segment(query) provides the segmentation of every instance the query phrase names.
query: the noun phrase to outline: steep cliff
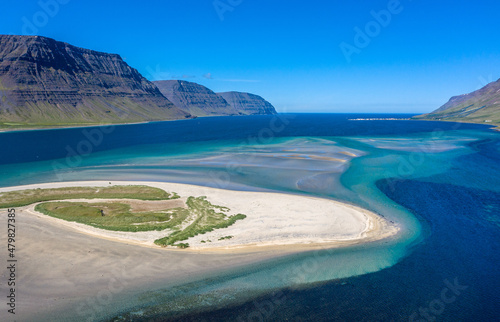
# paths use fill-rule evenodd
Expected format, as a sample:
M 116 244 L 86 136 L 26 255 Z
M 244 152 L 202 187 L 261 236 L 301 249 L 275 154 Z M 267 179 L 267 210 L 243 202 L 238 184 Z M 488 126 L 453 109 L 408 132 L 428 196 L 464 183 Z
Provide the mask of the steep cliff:
M 452 97 L 448 102 L 436 110 L 428 114 L 419 115 L 414 118 L 418 119 L 452 121 L 459 121 L 500 125 L 500 79 L 490 83 L 480 89 L 470 93 Z
M 249 93 L 239 92 L 233 92 L 229 92 L 217 93 L 217 94 L 222 97 L 234 108 L 241 114 L 246 115 L 269 114 L 277 114 L 275 108 L 267 101 L 261 97 L 257 95 Z
M 225 99 L 215 93 L 206 87 L 199 84 L 182 80 L 163 80 L 153 82 L 159 89 L 163 95 L 181 109 L 193 115 L 200 116 L 240 115 L 240 113 L 233 107 L 227 103 Z
M 35 125 L 40 124 L 49 125 L 140 122 L 145 121 L 178 119 L 190 117 L 189 113 L 184 112 L 176 107 L 162 95 L 155 85 L 148 81 L 137 71 L 124 62 L 120 56 L 80 48 L 48 38 L 37 36 L 22 36 L 0 35 L 0 123 L 15 122 Z

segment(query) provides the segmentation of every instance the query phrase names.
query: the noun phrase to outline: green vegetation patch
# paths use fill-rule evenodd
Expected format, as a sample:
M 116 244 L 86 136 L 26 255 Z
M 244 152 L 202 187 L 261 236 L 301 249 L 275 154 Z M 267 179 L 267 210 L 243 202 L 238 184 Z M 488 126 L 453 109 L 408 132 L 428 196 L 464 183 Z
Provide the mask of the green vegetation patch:
M 33 189 L 16 191 L 12 191 L 0 193 L 0 208 L 19 207 L 29 205 L 34 203 L 55 200 L 78 199 L 123 199 L 154 200 L 166 200 L 180 198 L 176 193 L 168 193 L 161 189 L 142 185 L 130 185 L 126 186 L 94 187 L 72 187 L 45 189 Z
M 131 212 L 130 205 L 118 202 L 92 203 L 80 202 L 48 202 L 36 205 L 35 210 L 50 216 L 65 220 L 89 225 L 98 228 L 115 231 L 129 231 L 133 232 L 172 229 L 178 230 L 181 225 L 189 216 L 189 210 L 184 208 L 173 208 L 162 211 L 146 212 Z
M 176 246 L 179 248 L 184 249 L 189 247 L 189 243 L 180 243 L 173 245 Z
M 157 211 L 131 212 L 131 205 L 121 201 L 111 202 L 99 202 L 95 203 L 81 202 L 55 201 L 41 203 L 36 206 L 35 210 L 47 215 L 64 220 L 80 223 L 107 230 L 132 232 L 171 229 L 172 231 L 168 236 L 155 240 L 155 244 L 162 246 L 176 246 L 180 248 L 186 248 L 190 245 L 186 243 L 178 243 L 191 237 L 218 229 L 229 227 L 237 221 L 246 218 L 246 215 L 240 214 L 228 216 L 229 208 L 211 204 L 205 197 L 191 197 L 186 200 L 186 208 L 177 207 Z M 23 198 L 17 198 L 26 202 L 27 196 L 31 198 L 29 203 L 36 202 L 34 196 L 40 201 L 40 194 L 35 194 L 36 190 L 24 190 Z M 113 195 L 123 199 L 124 190 L 116 189 L 107 191 L 106 199 Z M 44 194 L 45 198 L 55 198 L 60 195 L 53 190 L 53 194 Z M 86 198 L 83 196 L 74 197 L 76 193 L 84 193 L 76 188 L 70 198 Z M 137 200 L 137 195 L 145 197 L 146 195 L 125 189 L 130 193 L 134 192 Z M 154 197 L 147 195 L 151 200 L 155 200 L 166 195 Z M 104 196 L 100 193 L 93 198 L 103 198 Z M 171 199 L 179 196 L 167 194 Z M 233 236 L 226 236 L 221 239 L 229 239 Z M 132 186 L 121 186 L 127 188 Z M 26 195 L 26 191 L 31 192 Z M 66 198 L 68 194 L 63 194 Z
M 229 208 L 213 205 L 203 196 L 201 197 L 189 197 L 186 203 L 190 212 L 194 219 L 188 226 L 181 230 L 175 232 L 166 237 L 156 240 L 155 244 L 162 246 L 173 245 L 180 241 L 186 240 L 191 237 L 218 229 L 229 227 L 237 221 L 246 218 L 246 215 L 240 214 L 228 216 L 223 212 L 228 212 Z

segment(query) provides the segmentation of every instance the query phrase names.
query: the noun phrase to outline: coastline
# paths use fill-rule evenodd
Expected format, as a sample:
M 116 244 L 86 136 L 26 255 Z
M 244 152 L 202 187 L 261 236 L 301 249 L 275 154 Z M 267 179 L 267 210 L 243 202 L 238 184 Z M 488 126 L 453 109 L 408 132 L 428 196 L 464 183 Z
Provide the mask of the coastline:
M 86 128 L 108 126 L 117 126 L 128 125 L 145 124 L 161 122 L 167 122 L 189 120 L 195 119 L 201 117 L 201 118 L 210 117 L 224 117 L 228 115 L 215 115 L 213 116 L 195 116 L 191 118 L 170 120 L 154 121 L 129 122 L 125 123 L 103 123 L 75 125 L 46 126 L 34 127 L 6 128 L 0 128 L 0 133 L 19 132 L 25 131 L 48 130 L 56 130 L 71 129 Z M 489 123 L 468 121 L 450 120 L 438 120 L 412 117 L 408 119 L 393 119 L 396 120 L 419 121 L 444 122 L 464 123 L 469 124 L 478 124 L 482 125 L 489 126 L 491 130 L 500 131 L 500 124 L 494 123 Z M 232 115 L 235 116 L 247 116 L 245 115 Z M 380 120 L 391 120 L 389 119 L 377 119 Z M 282 113 L 278 113 L 277 115 Z
M 475 124 L 487 126 L 492 130 L 496 131 L 500 131 L 500 124 L 496 123 L 477 122 L 469 121 L 449 120 L 439 120 L 433 119 L 419 118 L 415 118 L 415 117 L 410 119 L 410 121 L 419 121 L 438 122 L 447 122 L 456 123 Z
M 130 125 L 144 124 L 166 122 L 171 122 L 189 120 L 193 120 L 199 118 L 227 117 L 237 117 L 271 115 L 278 115 L 282 113 L 278 113 L 276 114 L 259 114 L 237 115 L 214 115 L 198 116 L 192 115 L 192 117 L 186 118 L 166 120 L 142 121 L 135 122 L 117 123 L 100 123 L 78 124 L 46 125 L 20 127 L 18 128 L 4 128 L 0 127 L 0 133 L 28 131 L 45 130 L 52 130 L 73 129 L 95 127 L 115 126 Z
M 96 127 L 115 126 L 130 125 L 141 124 L 145 124 L 157 122 L 164 122 L 184 120 L 189 120 L 187 119 L 177 119 L 173 120 L 153 121 L 130 122 L 124 123 L 102 123 L 74 125 L 62 125 L 58 126 L 56 125 L 52 126 L 46 125 L 48 126 L 31 127 L 11 128 L 13 129 L 5 128 L 0 128 L 0 133 L 15 132 L 27 131 L 46 130 L 55 130 L 70 129 L 87 128 Z M 188 119 L 194 119 L 193 117 Z

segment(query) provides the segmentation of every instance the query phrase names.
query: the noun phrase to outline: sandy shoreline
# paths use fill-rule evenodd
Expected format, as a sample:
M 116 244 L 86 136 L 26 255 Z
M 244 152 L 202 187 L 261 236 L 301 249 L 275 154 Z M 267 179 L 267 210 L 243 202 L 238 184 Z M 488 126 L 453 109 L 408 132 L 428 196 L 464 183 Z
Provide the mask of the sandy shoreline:
M 310 249 L 318 247 L 339 247 L 363 243 L 382 239 L 396 234 L 398 229 L 394 224 L 367 210 L 347 204 L 331 200 L 279 193 L 249 192 L 233 191 L 183 184 L 152 182 L 113 181 L 111 185 L 147 185 L 163 189 L 169 192 L 176 192 L 184 198 L 191 196 L 206 196 L 208 201 L 216 205 L 228 207 L 230 210 L 229 215 L 242 213 L 248 216 L 229 227 L 193 237 L 184 242 L 190 243 L 190 247 L 182 252 L 245 252 L 260 251 L 266 248 L 279 249 Z M 131 232 L 118 232 L 95 228 L 87 225 L 66 221 L 41 214 L 34 210 L 35 204 L 21 208 L 23 211 L 58 225 L 69 227 L 81 233 L 104 239 L 149 247 L 159 248 L 153 241 L 168 235 L 169 231 Z M 54 188 L 74 186 L 110 186 L 109 181 L 84 181 L 74 182 L 50 183 L 0 188 L 0 192 L 38 188 Z M 77 201 L 95 202 L 112 201 L 104 199 L 95 199 L 91 200 L 72 200 Z M 218 240 L 223 236 L 234 236 L 230 239 Z M 168 247 L 167 250 L 178 250 L 173 247 Z
M 351 246 L 381 239 L 396 234 L 397 228 L 383 218 L 360 208 L 328 200 L 283 194 L 230 191 L 179 184 L 132 182 L 112 182 L 112 184 L 145 184 L 177 192 L 182 196 L 196 195 L 205 196 L 216 204 L 230 207 L 234 211 L 245 213 L 248 217 L 228 228 L 235 237 L 230 240 L 225 240 L 217 247 L 196 247 L 196 240 L 189 240 L 194 246 L 187 249 L 165 248 L 150 245 L 151 236 L 135 237 L 106 235 L 110 231 L 92 231 L 92 227 L 72 223 L 32 212 L 32 206 L 16 208 L 16 258 L 19 266 L 16 286 L 18 297 L 16 319 L 24 321 L 41 321 L 96 320 L 143 305 L 148 306 L 148 294 L 160 293 L 196 281 L 203 281 L 232 270 L 262 263 L 300 252 Z M 300 205 L 320 205 L 324 207 L 322 215 L 314 219 L 303 216 L 290 216 L 290 206 L 280 203 L 287 200 L 300 201 Z M 0 188 L 0 192 L 24 189 L 75 186 L 109 186 L 109 181 L 93 182 L 67 182 Z M 328 209 L 343 209 L 343 216 L 338 217 L 333 226 L 325 226 L 325 220 L 333 218 Z M 261 223 L 266 211 L 259 212 L 263 204 L 282 211 L 267 212 L 267 216 L 275 220 Z M 0 220 L 7 224 L 7 209 L 1 209 Z M 259 234 L 251 226 L 256 224 L 259 231 L 267 225 L 270 229 Z M 352 230 L 344 230 L 342 224 L 354 223 Z M 1 240 L 7 240 L 7 230 L 0 231 Z M 229 231 L 219 232 L 215 230 L 214 234 L 228 235 Z M 285 231 L 296 234 L 292 236 L 284 235 Z M 194 237 L 207 239 L 206 235 Z

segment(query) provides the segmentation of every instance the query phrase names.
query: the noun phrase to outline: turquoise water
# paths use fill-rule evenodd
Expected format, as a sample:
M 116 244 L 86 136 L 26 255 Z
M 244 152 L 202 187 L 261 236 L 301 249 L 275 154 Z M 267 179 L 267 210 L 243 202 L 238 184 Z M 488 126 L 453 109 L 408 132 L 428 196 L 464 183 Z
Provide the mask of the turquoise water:
M 97 129 L 79 129 L 8 133 L 0 134 L 0 143 L 5 152 L 0 158 L 1 174 L 0 186 L 59 181 L 90 180 L 131 180 L 181 182 L 237 190 L 276 191 L 332 198 L 358 205 L 378 213 L 401 226 L 401 233 L 395 238 L 362 246 L 298 254 L 233 271 L 224 271 L 207 281 L 197 281 L 156 294 L 149 308 L 137 308 L 157 317 L 191 320 L 278 320 L 293 319 L 312 320 L 311 310 L 318 320 L 352 319 L 383 320 L 408 320 L 416 310 L 418 319 L 422 318 L 420 310 L 444 287 L 443 280 L 464 279 L 473 274 L 476 287 L 471 287 L 465 311 L 458 306 L 461 298 L 427 316 L 447 320 L 484 316 L 489 318 L 498 312 L 494 301 L 498 294 L 493 285 L 500 276 L 494 264 L 498 257 L 498 222 L 499 134 L 479 125 L 433 122 L 401 121 L 348 121 L 361 115 L 305 115 L 211 118 L 182 121 L 120 126 L 101 131 Z M 483 241 L 462 242 L 472 226 L 487 239 L 488 251 L 477 252 Z M 458 266 L 455 259 L 462 257 L 452 252 L 468 253 L 467 263 L 480 263 Z M 459 204 L 449 219 L 443 219 L 451 207 L 442 204 Z M 447 244 L 457 244 L 456 237 L 461 236 L 460 247 L 447 252 Z M 436 258 L 428 255 L 430 251 L 450 259 L 436 263 Z M 477 274 L 486 270 L 490 272 L 485 278 Z M 375 290 L 381 296 L 374 298 L 369 293 Z M 482 205 L 473 215 L 470 209 L 477 209 L 475 203 Z M 474 309 L 479 301 L 482 309 Z M 466 205 L 469 210 L 460 214 Z

